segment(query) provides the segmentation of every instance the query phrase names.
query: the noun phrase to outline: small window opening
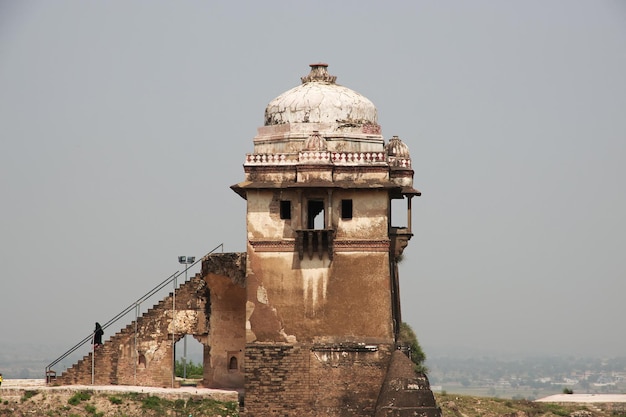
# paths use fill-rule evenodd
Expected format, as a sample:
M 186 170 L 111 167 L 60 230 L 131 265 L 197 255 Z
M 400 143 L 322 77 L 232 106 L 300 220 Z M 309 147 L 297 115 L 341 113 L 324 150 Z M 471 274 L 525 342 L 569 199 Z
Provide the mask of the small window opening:
M 347 200 L 341 200 L 341 215 L 342 219 L 346 220 L 348 219 L 352 219 L 353 215 L 353 203 L 351 199 Z
M 291 201 L 280 200 L 280 218 L 283 219 L 291 219 Z
M 307 229 L 325 229 L 324 218 L 324 200 L 308 200 L 308 208 Z
M 146 366 L 146 358 L 144 354 L 139 354 L 138 360 L 138 364 L 140 368 L 145 368 Z
M 236 356 L 231 356 L 228 367 L 229 370 L 237 370 L 238 368 L 238 361 Z

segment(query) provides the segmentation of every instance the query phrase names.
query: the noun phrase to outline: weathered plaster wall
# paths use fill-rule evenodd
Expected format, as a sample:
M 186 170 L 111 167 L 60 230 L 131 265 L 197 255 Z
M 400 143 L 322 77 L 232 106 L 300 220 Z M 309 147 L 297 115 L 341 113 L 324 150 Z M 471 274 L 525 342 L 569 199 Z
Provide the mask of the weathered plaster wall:
M 259 127 L 257 135 L 254 139 L 254 154 L 296 153 L 302 149 L 304 143 L 313 131 L 318 131 L 328 141 L 328 150 L 340 152 L 348 151 L 353 152 L 375 152 L 383 150 L 384 139 L 380 132 L 380 126 L 373 124 L 369 124 L 358 126 L 350 126 L 345 124 L 325 122 L 296 123 Z
M 307 192 L 306 198 L 302 198 L 296 191 L 280 190 L 256 190 L 249 193 L 248 200 L 247 223 L 248 240 L 252 241 L 259 240 L 291 240 L 295 238 L 295 230 L 306 228 L 306 223 L 303 218 L 306 214 L 306 202 L 311 199 L 319 199 L 324 201 L 324 207 L 328 206 L 328 192 L 324 190 Z M 335 229 L 337 238 L 348 238 L 354 241 L 371 239 L 382 240 L 388 240 L 388 218 L 390 204 L 385 190 L 348 190 L 338 189 L 332 191 L 331 200 L 331 213 L 325 213 L 331 220 L 331 228 Z M 349 199 L 353 201 L 353 215 L 351 219 L 341 219 L 341 204 L 342 199 Z M 280 201 L 291 201 L 291 219 L 280 219 Z
M 222 253 L 208 256 L 203 260 L 201 274 L 204 278 L 211 293 L 211 303 L 209 307 L 209 326 L 208 345 L 205 349 L 204 366 L 204 381 L 207 386 L 213 388 L 243 388 L 244 384 L 243 368 L 244 364 L 245 330 L 246 270 L 246 261 L 247 257 L 245 253 Z
M 279 342 L 294 340 L 300 342 L 320 340 L 330 341 L 359 340 L 389 342 L 393 339 L 392 328 L 388 252 L 367 253 L 357 252 L 338 252 L 331 264 L 325 255 L 321 260 L 317 257 L 300 259 L 293 253 L 264 252 L 250 255 L 250 271 L 248 277 L 248 341 Z M 357 270 L 353 265 L 360 265 Z
M 271 191 L 265 190 L 253 191 L 254 195 L 253 198 L 249 198 L 247 217 L 248 229 L 247 227 L 248 239 L 253 241 L 258 239 L 269 240 L 275 240 L 294 237 L 294 229 L 293 225 L 299 224 L 299 217 L 293 219 L 294 215 L 299 215 L 299 211 L 296 206 L 297 200 L 296 192 Z M 288 200 L 292 201 L 292 219 L 287 221 L 280 218 L 280 200 Z
M 213 388 L 238 388 L 243 387 L 244 381 L 243 367 L 245 342 L 245 309 L 246 291 L 244 286 L 235 285 L 229 278 L 209 273 L 205 278 L 211 291 L 211 307 L 209 345 L 210 349 L 205 358 L 205 365 L 209 361 L 210 366 L 205 366 L 205 379 L 208 385 Z
M 336 230 L 336 238 L 340 239 L 344 238 L 352 240 L 365 240 L 369 239 L 388 240 L 388 220 L 389 202 L 386 192 L 381 190 L 361 190 L 357 191 L 347 190 L 337 190 L 332 194 L 333 202 L 333 223 Z M 341 199 L 349 199 L 353 201 L 353 217 L 350 219 L 341 219 Z

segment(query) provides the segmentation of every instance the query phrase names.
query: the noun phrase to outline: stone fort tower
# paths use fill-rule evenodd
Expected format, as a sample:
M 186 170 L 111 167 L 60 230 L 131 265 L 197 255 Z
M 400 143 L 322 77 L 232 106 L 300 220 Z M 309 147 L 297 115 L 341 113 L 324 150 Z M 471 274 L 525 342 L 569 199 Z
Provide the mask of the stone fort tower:
M 270 102 L 265 111 L 265 122 L 254 139 L 254 152 L 245 156 L 245 181 L 231 187 L 247 201 L 246 333 L 245 350 L 245 410 L 254 416 L 277 415 L 301 415 L 352 416 L 373 415 L 396 344 L 401 319 L 396 261 L 411 237 L 411 199 L 421 194 L 413 186 L 413 172 L 407 146 L 395 135 L 386 144 L 377 121 L 377 110 L 371 101 L 358 93 L 336 83 L 336 77 L 328 74 L 326 64 L 311 64 L 310 74 L 301 78 L 302 84 L 285 92 Z M 394 199 L 406 200 L 405 227 L 394 227 L 391 217 L 391 204 Z M 276 399 L 268 406 L 267 398 Z
M 100 347 L 57 377 L 50 364 L 45 375 L 55 385 L 90 384 L 107 385 L 178 386 L 174 376 L 175 343 L 188 334 L 203 344 L 203 387 L 236 390 L 240 393 L 242 417 L 296 416 L 301 417 L 412 416 L 441 417 L 426 377 L 413 371 L 413 362 L 399 349 L 398 334 L 401 320 L 397 260 L 411 237 L 411 200 L 420 193 L 413 188 L 413 172 L 408 148 L 397 136 L 385 141 L 377 121 L 376 107 L 366 97 L 336 83 L 324 64 L 314 64 L 300 85 L 271 100 L 265 111 L 265 122 L 254 139 L 253 153 L 247 155 L 244 164 L 245 179 L 231 188 L 247 201 L 247 253 L 210 254 L 202 259 L 202 271 L 113 336 Z M 392 203 L 396 199 L 407 215 L 392 221 Z

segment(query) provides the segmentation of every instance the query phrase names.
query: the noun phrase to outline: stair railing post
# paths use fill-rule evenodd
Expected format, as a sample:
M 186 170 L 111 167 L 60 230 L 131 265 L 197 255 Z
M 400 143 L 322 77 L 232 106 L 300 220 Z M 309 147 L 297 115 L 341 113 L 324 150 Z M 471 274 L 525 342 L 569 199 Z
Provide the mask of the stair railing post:
M 173 285 L 174 289 L 173 290 L 173 295 L 172 300 L 173 298 L 172 311 L 172 368 L 172 388 L 176 387 L 175 386 L 175 337 L 176 331 L 175 314 L 176 310 L 175 305 L 176 294 L 177 280 L 177 274 L 174 278 Z
M 179 263 L 185 265 L 185 276 L 184 283 L 187 283 L 188 277 L 188 270 L 195 262 L 195 256 L 178 256 Z M 186 379 L 187 375 L 187 361 L 186 363 L 187 356 L 187 334 L 185 333 L 183 337 L 184 339 L 184 349 L 182 361 L 183 361 L 183 379 Z M 174 375 L 175 373 L 175 357 L 173 358 L 174 366 Z
M 94 335 L 92 339 L 92 351 L 91 355 L 92 359 L 91 368 L 91 385 L 94 385 L 95 375 L 95 343 L 94 345 L 95 339 L 95 332 Z
M 187 335 L 185 332 L 184 338 L 183 367 L 183 379 L 185 379 L 186 381 L 187 375 L 187 361 L 186 363 L 187 355 Z M 189 263 L 194 261 L 196 259 L 194 258 L 188 257 L 187 260 L 187 264 L 185 270 L 185 283 L 187 283 L 187 272 L 189 268 Z
M 134 385 L 138 384 L 137 383 L 137 375 L 138 357 L 137 334 L 138 325 L 137 322 L 139 316 L 140 304 L 141 303 L 136 302 L 135 304 L 134 337 Z

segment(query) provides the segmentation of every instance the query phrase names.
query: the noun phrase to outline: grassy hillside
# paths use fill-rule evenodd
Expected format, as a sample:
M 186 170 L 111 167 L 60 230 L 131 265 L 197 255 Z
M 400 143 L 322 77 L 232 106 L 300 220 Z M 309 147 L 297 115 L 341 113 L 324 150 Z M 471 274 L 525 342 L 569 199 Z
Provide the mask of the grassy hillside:
M 437 403 L 442 408 L 443 417 L 554 417 L 626 417 L 626 404 L 619 404 L 615 405 L 595 403 L 589 404 L 563 403 L 558 404 L 552 403 L 535 402 L 524 400 L 516 400 L 448 394 L 436 394 Z
M 34 389 L 25 392 L 21 398 L 0 398 L 0 416 L 23 417 L 29 416 L 68 417 L 140 417 L 173 416 L 179 417 L 198 416 L 217 417 L 238 416 L 238 404 L 234 402 L 223 402 L 195 397 L 187 399 L 168 400 L 154 395 L 135 393 L 123 393 L 115 395 L 86 391 L 77 392 L 59 391 L 47 391 Z
M 21 398 L 0 398 L 0 416 L 24 417 L 28 416 L 69 417 L 132 417 L 175 416 L 238 417 L 238 407 L 236 403 L 197 398 L 169 400 L 152 395 L 135 393 L 126 393 L 114 395 L 84 391 L 80 392 L 47 391 L 34 389 L 26 392 Z M 437 403 L 442 409 L 443 417 L 626 417 L 626 404 L 619 404 L 613 407 L 609 404 L 561 404 L 539 403 L 522 400 L 515 400 L 447 394 L 436 394 Z

